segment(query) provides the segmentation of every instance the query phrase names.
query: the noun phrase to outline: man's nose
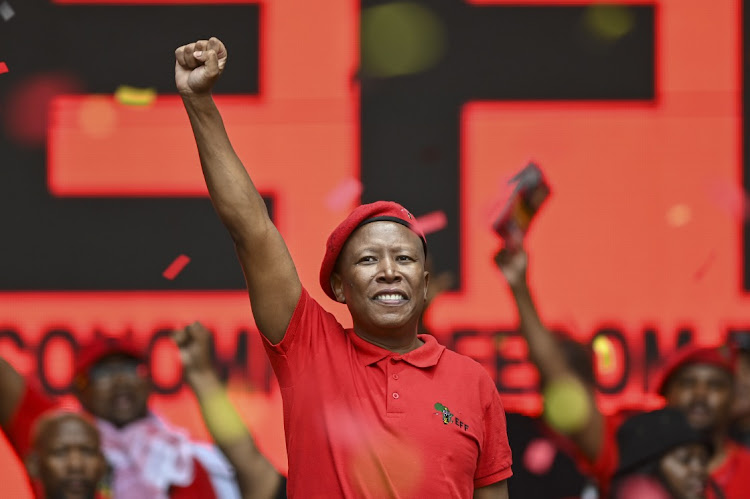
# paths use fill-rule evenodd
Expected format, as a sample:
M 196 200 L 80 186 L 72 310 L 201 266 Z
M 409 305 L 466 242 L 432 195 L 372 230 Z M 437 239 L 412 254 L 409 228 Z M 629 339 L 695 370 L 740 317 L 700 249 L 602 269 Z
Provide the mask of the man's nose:
M 401 278 L 396 262 L 390 257 L 382 258 L 380 264 L 381 266 L 379 279 L 380 279 L 386 282 L 392 282 L 400 280 Z
M 84 467 L 84 458 L 83 453 L 79 450 L 72 450 L 68 452 L 66 463 L 68 470 L 75 471 L 81 471 Z

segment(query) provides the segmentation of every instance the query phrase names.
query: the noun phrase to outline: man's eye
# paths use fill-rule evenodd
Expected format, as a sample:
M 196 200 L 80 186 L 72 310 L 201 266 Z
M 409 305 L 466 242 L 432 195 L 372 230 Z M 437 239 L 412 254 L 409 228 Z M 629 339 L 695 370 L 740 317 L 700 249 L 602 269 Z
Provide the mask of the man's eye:
M 361 263 L 368 263 L 373 262 L 375 261 L 375 257 L 371 256 L 364 256 L 366 257 L 362 257 L 359 261 Z
M 400 261 L 411 261 L 413 260 L 410 256 L 406 255 L 401 255 L 396 258 Z

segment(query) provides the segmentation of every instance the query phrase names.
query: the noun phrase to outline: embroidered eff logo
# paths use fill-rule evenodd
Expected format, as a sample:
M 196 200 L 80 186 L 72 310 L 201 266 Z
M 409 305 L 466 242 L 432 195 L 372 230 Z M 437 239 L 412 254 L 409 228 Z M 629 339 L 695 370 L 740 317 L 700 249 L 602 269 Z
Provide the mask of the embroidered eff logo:
M 462 421 L 457 417 L 445 406 L 438 402 L 439 403 L 435 403 L 434 408 L 440 412 L 434 414 L 442 416 L 443 425 L 447 425 L 453 423 L 460 428 L 466 431 L 469 429 L 469 425 Z
M 449 409 L 438 402 L 434 405 L 435 409 L 436 409 L 442 413 L 443 421 L 444 424 L 448 424 L 452 422 L 453 416 Z

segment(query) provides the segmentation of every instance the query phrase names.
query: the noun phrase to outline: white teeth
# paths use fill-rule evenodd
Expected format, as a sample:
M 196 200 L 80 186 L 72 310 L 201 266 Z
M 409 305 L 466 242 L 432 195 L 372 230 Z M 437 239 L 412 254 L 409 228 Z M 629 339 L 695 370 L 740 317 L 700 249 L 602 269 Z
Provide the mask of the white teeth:
M 385 301 L 392 301 L 404 299 L 403 295 L 399 294 L 383 294 L 376 296 L 377 301 L 378 300 Z

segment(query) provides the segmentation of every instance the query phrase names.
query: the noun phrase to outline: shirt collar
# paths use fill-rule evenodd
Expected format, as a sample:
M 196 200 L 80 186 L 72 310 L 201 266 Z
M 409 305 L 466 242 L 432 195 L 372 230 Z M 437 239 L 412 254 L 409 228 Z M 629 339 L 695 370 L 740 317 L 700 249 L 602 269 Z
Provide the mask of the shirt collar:
M 370 343 L 356 335 L 354 331 L 350 329 L 347 333 L 357 352 L 358 358 L 363 365 L 371 365 L 387 358 L 392 358 L 396 360 L 401 360 L 419 368 L 427 368 L 436 365 L 446 346 L 439 344 L 435 338 L 428 334 L 421 334 L 417 337 L 425 343 L 416 349 L 405 354 L 400 354 L 392 352 Z

